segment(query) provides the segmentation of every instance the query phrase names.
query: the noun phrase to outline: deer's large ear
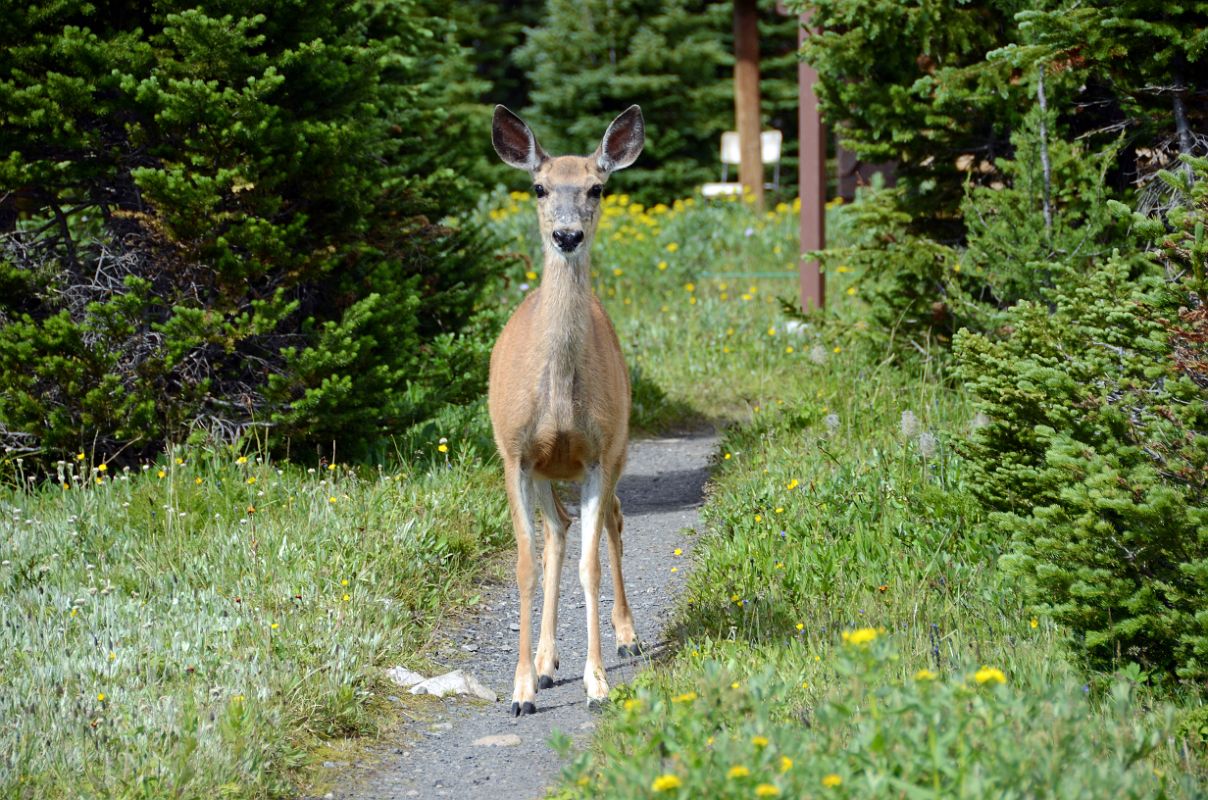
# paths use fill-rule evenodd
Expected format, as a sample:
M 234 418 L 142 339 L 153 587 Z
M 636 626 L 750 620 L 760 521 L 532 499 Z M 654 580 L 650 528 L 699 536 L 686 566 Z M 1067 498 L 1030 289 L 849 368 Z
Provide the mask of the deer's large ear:
M 548 157 L 541 148 L 531 130 L 521 118 L 502 105 L 497 105 L 494 112 L 492 128 L 492 141 L 494 148 L 503 161 L 510 166 L 532 172 L 536 171 Z
M 644 142 L 644 120 L 639 105 L 632 105 L 615 119 L 609 126 L 595 155 L 600 168 L 607 173 L 627 167 L 634 163 L 642 150 Z

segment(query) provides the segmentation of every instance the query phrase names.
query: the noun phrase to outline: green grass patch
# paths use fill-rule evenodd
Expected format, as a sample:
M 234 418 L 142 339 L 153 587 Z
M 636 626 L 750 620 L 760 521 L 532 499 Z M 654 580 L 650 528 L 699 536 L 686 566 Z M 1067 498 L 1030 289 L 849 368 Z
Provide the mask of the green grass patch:
M 61 465 L 49 488 L 3 491 L 0 500 L 4 532 L 0 587 L 0 644 L 7 655 L 1 669 L 0 783 L 4 796 L 25 798 L 206 796 L 237 797 L 292 796 L 311 749 L 332 738 L 373 733 L 381 721 L 382 668 L 393 663 L 421 666 L 434 623 L 474 604 L 474 583 L 511 533 L 501 484 L 494 465 L 461 451 L 456 440 L 411 470 L 352 469 L 342 465 L 281 465 L 224 452 L 182 451 L 142 470 L 103 469 L 85 459 Z

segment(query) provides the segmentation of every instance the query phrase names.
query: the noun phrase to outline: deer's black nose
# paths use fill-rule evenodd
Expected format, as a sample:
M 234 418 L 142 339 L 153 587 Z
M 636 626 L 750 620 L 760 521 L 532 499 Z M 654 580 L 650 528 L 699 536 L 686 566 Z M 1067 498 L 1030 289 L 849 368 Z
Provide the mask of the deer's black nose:
M 577 248 L 582 242 L 584 238 L 584 232 L 581 230 L 558 229 L 553 231 L 552 235 L 555 242 L 560 249 L 565 252 L 571 252 Z

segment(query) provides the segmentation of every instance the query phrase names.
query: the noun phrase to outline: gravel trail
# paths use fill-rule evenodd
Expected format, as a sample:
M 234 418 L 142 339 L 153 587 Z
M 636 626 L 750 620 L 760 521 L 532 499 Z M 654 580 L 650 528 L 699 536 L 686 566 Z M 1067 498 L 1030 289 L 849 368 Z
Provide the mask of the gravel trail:
M 554 687 L 537 693 L 538 714 L 514 718 L 509 713 L 517 646 L 518 598 L 514 582 L 485 590 L 483 612 L 449 633 L 435 658 L 450 669 L 465 669 L 500 695 L 497 703 L 448 698 L 433 701 L 434 717 L 405 724 L 394 741 L 384 742 L 374 766 L 340 776 L 340 787 L 327 796 L 341 800 L 387 800 L 438 797 L 499 800 L 540 798 L 557 778 L 563 764 L 549 745 L 551 734 L 560 730 L 582 746 L 590 737 L 597 716 L 588 710 L 581 676 L 586 652 L 585 610 L 577 570 L 580 546 L 577 502 L 566 503 L 575 522 L 569 532 L 561 584 L 558 643 L 561 664 Z M 638 658 L 618 658 L 609 616 L 613 596 L 605 543 L 601 542 L 601 633 L 605 665 L 611 687 L 629 681 L 663 646 L 662 631 L 682 583 L 694 538 L 684 531 L 697 528 L 709 462 L 718 440 L 711 433 L 631 442 L 627 467 L 617 490 L 624 512 L 624 578 L 639 637 L 646 651 Z M 540 624 L 541 592 L 534 595 L 534 649 Z M 485 737 L 499 737 L 495 745 L 474 744 Z M 678 558 L 672 554 L 677 547 L 685 552 Z

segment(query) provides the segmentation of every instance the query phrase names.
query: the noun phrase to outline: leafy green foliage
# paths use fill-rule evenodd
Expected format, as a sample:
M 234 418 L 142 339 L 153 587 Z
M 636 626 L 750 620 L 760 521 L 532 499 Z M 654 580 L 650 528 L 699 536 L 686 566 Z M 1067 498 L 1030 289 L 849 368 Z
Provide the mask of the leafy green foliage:
M 62 3 L 0 22 L 9 47 L 0 68 L 0 148 L 11 154 L 0 166 L 4 243 L 0 256 L 0 283 L 13 290 L 0 299 L 0 424 L 9 445 L 60 453 L 81 446 L 136 456 L 191 434 L 229 439 L 266 425 L 273 442 L 332 447 L 363 457 L 380 452 L 387 437 L 482 389 L 484 372 L 469 365 L 481 352 L 461 338 L 491 267 L 483 235 L 437 223 L 475 190 L 452 166 L 468 151 L 460 139 L 437 147 L 431 134 L 448 117 L 435 83 L 454 53 L 441 37 L 443 21 L 410 2 L 350 6 L 331 2 L 300 10 L 268 2 L 239 8 L 155 4 L 134 15 L 124 7 Z M 442 395 L 422 387 L 443 378 Z
M 880 796 L 978 798 L 1009 795 L 1067 798 L 1106 795 L 1135 798 L 1195 797 L 1195 784 L 1185 776 L 1164 777 L 1147 765 L 1147 756 L 1159 748 L 1173 721 L 1168 710 L 1159 726 L 1136 721 L 1138 704 L 1127 679 L 1114 682 L 1105 710 L 1097 710 L 1073 681 L 1048 684 L 974 664 L 943 680 L 928 670 L 905 676 L 890 638 L 868 628 L 854 632 L 835 654 L 827 687 L 808 694 L 788 677 L 765 670 L 747 679 L 712 661 L 704 663 L 695 677 L 668 688 L 642 686 L 625 701 L 598 753 L 580 757 L 569 769 L 571 797 L 629 798 L 638 796 L 734 798 L 767 797 L 876 797 Z
M 1048 295 L 1049 306 L 1023 301 L 1007 313 L 1004 337 L 964 333 L 957 339 L 958 376 L 968 383 L 989 423 L 976 432 L 969 447 L 974 487 L 985 505 L 997 511 L 991 524 L 1011 537 L 1011 554 L 1003 559 L 1004 568 L 1023 579 L 1029 602 L 1071 628 L 1077 645 L 1094 666 L 1133 661 L 1158 674 L 1203 677 L 1208 644 L 1202 620 L 1208 616 L 1203 599 L 1208 542 L 1202 536 L 1208 522 L 1206 410 L 1204 358 L 1205 312 L 1178 308 L 1178 286 L 1167 287 L 1153 277 L 1137 281 L 1123 258 L 1111 258 L 1083 279 L 1066 272 L 1064 285 Z
M 956 165 L 959 154 L 970 154 L 987 161 L 1009 154 L 1008 137 L 1028 104 L 1024 86 L 1013 81 L 1009 65 L 987 61 L 984 54 L 1013 40 L 1015 33 L 1014 12 L 1027 4 L 1013 0 L 994 0 L 972 3 L 949 0 L 938 2 L 883 0 L 825 0 L 813 4 L 812 32 L 803 46 L 803 57 L 820 72 L 819 100 L 824 116 L 837 126 L 841 141 L 869 162 L 897 161 L 897 172 L 908 187 L 917 225 L 953 237 L 953 213 L 960 202 L 966 174 Z

